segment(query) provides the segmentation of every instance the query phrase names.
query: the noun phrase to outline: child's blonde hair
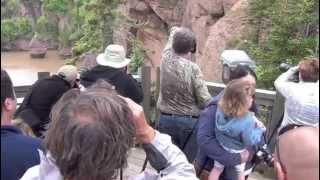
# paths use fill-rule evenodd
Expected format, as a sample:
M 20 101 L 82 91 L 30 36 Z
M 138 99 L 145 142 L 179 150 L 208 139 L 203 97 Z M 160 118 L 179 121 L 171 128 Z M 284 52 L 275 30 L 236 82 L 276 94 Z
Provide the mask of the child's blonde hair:
M 23 134 L 31 137 L 36 137 L 33 131 L 27 123 L 26 123 L 21 119 L 16 119 L 12 120 L 12 125 L 16 127 L 21 130 Z
M 222 98 L 219 102 L 218 104 L 220 109 L 227 115 L 225 116 L 234 117 L 240 117 L 244 115 L 248 112 L 247 102 L 248 100 L 248 96 L 253 96 L 254 92 L 254 88 L 247 82 L 240 79 L 238 80 L 234 80 L 228 83 L 226 88 L 225 89 L 224 94 Z

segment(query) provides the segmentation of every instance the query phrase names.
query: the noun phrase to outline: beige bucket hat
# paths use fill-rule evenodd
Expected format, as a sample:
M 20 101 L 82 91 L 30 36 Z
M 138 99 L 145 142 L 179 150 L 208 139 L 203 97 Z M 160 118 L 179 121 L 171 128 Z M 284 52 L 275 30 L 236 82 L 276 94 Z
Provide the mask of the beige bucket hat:
M 98 55 L 96 60 L 99 65 L 112 67 L 115 68 L 122 68 L 128 65 L 131 61 L 132 60 L 125 58 L 126 54 L 125 50 L 123 46 L 119 45 L 111 44 L 113 45 L 110 45 L 106 48 L 104 53 Z

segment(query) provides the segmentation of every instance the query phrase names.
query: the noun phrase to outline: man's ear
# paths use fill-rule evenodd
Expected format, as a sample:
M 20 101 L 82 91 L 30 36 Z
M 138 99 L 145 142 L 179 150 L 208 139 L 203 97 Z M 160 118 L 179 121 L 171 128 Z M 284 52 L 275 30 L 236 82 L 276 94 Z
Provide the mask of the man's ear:
M 276 176 L 276 180 L 286 180 L 285 173 L 284 173 L 282 168 L 279 162 L 278 161 L 274 161 L 274 168 Z

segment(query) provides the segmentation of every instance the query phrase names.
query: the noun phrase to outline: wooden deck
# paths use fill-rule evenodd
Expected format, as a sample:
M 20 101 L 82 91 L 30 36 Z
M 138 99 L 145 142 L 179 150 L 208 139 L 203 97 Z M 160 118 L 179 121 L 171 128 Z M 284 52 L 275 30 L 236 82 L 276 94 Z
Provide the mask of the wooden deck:
M 142 168 L 145 158 L 145 152 L 140 148 L 133 148 L 131 152 L 130 151 L 128 167 L 124 172 L 124 180 L 127 180 L 128 178 L 138 174 L 141 172 Z M 266 178 L 261 175 L 260 174 L 255 172 L 256 173 L 252 173 L 252 174 L 249 178 L 249 180 L 272 180 L 267 178 Z M 155 172 L 155 171 L 148 163 L 147 169 Z

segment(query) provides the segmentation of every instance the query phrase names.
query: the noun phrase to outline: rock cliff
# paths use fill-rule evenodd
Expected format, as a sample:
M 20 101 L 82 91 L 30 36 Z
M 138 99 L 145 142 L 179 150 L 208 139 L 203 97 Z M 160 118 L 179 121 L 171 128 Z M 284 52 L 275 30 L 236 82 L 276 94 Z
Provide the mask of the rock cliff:
M 136 22 L 138 25 L 127 28 L 123 28 L 116 32 L 114 38 L 115 42 L 122 44 L 130 49 L 129 45 L 127 41 L 128 37 L 136 37 L 143 42 L 144 48 L 147 49 L 147 64 L 157 67 L 160 63 L 161 57 L 161 52 L 167 40 L 168 33 L 168 29 L 175 25 L 190 27 L 196 34 L 197 38 L 198 50 L 196 56 L 196 61 L 199 65 L 204 73 L 205 79 L 217 81 L 221 81 L 221 65 L 219 61 L 219 56 L 223 50 L 229 48 L 229 41 L 238 38 L 244 34 L 248 25 L 248 4 L 247 0 L 126 0 L 121 6 L 121 12 L 128 17 Z

